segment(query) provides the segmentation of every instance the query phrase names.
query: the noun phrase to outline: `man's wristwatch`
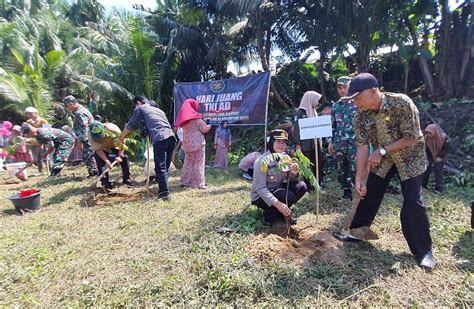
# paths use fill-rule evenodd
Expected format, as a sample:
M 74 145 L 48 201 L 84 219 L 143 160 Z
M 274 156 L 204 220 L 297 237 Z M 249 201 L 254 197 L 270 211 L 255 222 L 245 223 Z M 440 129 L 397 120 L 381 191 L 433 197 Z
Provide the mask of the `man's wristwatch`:
M 382 157 L 386 156 L 387 152 L 385 148 L 383 146 L 379 148 L 379 151 Z

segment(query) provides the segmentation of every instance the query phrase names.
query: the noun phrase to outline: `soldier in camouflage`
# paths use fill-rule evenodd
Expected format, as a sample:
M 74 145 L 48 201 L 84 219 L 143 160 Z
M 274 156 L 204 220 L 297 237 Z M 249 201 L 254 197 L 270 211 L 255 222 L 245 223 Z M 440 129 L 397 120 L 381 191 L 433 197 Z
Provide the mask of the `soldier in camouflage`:
M 53 164 L 50 177 L 59 175 L 64 166 L 64 164 L 68 159 L 71 152 L 74 146 L 75 140 L 72 135 L 60 129 L 50 128 L 36 128 L 26 123 L 21 126 L 21 131 L 24 136 L 35 139 L 33 144 L 46 145 L 47 153 L 42 156 L 44 157 L 53 152 Z
M 335 154 L 335 159 L 340 186 L 344 193 L 341 199 L 345 199 L 352 200 L 352 194 L 351 189 L 353 186 L 355 174 L 355 161 L 357 149 L 355 144 L 353 120 L 357 109 L 352 101 L 339 100 L 338 102 L 334 103 L 332 111 L 332 117 L 333 135 L 332 142 L 328 146 L 328 150 L 330 154 Z M 337 88 L 338 94 L 343 98 L 347 93 L 351 78 L 347 76 L 342 76 L 337 81 Z
M 74 121 L 73 128 L 77 139 L 81 142 L 82 146 L 82 157 L 83 161 L 86 165 L 89 175 L 89 177 L 98 176 L 98 170 L 96 162 L 94 156 L 94 151 L 91 145 L 87 135 L 89 124 L 94 120 L 92 115 L 87 108 L 79 104 L 74 96 L 70 95 L 65 97 L 63 101 L 68 110 L 74 114 Z

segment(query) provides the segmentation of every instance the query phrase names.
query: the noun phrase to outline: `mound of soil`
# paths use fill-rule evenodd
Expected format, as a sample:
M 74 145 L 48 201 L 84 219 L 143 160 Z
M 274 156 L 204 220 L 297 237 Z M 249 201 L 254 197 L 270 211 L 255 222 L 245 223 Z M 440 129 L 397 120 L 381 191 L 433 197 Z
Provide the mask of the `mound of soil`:
M 295 225 L 290 227 L 289 232 L 286 223 L 276 224 L 271 228 L 267 229 L 256 235 L 251 243 L 247 248 L 251 255 L 260 260 L 269 260 L 284 264 L 290 263 L 302 267 L 309 267 L 315 263 L 322 261 L 331 264 L 340 265 L 344 264 L 345 258 L 344 254 L 341 249 L 342 244 L 335 239 L 327 232 L 321 231 L 314 227 Z

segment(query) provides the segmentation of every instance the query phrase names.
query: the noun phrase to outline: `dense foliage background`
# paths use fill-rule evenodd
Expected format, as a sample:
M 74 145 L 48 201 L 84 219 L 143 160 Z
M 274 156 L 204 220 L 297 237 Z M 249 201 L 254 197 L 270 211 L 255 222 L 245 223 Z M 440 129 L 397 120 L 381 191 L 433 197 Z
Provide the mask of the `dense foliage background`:
M 364 71 L 370 71 L 377 76 L 386 90 L 406 92 L 416 98 L 443 100 L 451 98 L 473 98 L 474 73 L 472 69 L 473 23 L 472 4 L 468 1 L 461 1 L 456 8 L 448 7 L 448 0 L 422 0 L 412 1 L 396 0 L 358 1 L 336 0 L 309 1 L 289 0 L 185 0 L 160 0 L 154 12 L 139 11 L 129 12 L 110 11 L 106 14 L 104 7 L 95 0 L 77 0 L 72 3 L 62 0 L 0 0 L 0 109 L 3 119 L 22 121 L 24 107 L 35 106 L 43 116 L 50 115 L 55 103 L 68 94 L 72 94 L 88 102 L 90 93 L 97 92 L 99 99 L 99 113 L 122 126 L 132 109 L 131 98 L 137 94 L 144 94 L 158 103 L 172 119 L 172 90 L 174 81 L 191 81 L 227 78 L 234 75 L 226 70 L 230 61 L 240 66 L 258 62 L 263 70 L 271 70 L 273 74 L 270 97 L 270 110 L 282 114 L 282 110 L 294 108 L 306 90 L 320 91 L 327 102 L 336 99 L 335 80 L 341 75 Z M 391 46 L 392 52 L 382 54 L 378 51 Z M 356 50 L 351 54 L 346 53 L 350 49 Z

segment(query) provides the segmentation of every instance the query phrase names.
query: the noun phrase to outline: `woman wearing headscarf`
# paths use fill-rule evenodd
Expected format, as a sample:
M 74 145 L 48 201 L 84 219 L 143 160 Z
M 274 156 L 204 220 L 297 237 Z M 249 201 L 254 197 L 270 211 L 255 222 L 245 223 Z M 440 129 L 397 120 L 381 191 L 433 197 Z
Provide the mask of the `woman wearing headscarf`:
M 426 149 L 429 164 L 423 176 L 423 182 L 422 184 L 425 189 L 427 188 L 432 167 L 434 171 L 435 181 L 435 192 L 441 193 L 443 190 L 443 177 L 444 159 L 446 152 L 446 148 L 452 146 L 447 135 L 438 124 L 430 124 L 424 130 Z
M 304 93 L 299 106 L 294 116 L 295 135 L 295 139 L 296 149 L 300 149 L 307 158 L 309 158 L 314 167 L 316 167 L 315 150 L 315 146 L 314 139 L 301 140 L 300 137 L 298 122 L 299 119 L 307 118 L 318 117 L 318 115 L 315 111 L 319 104 L 322 95 L 315 91 L 308 91 Z M 323 181 L 323 166 L 322 145 L 320 142 L 318 145 L 318 176 L 319 184 L 321 185 Z M 306 184 L 309 186 L 309 183 Z
M 228 121 L 224 120 L 221 123 L 217 129 L 216 128 L 214 143 L 214 147 L 216 150 L 216 154 L 214 162 L 214 167 L 219 168 L 228 169 L 228 152 L 231 146 L 231 133 L 228 127 Z
M 288 135 L 285 130 L 278 129 L 270 132 L 269 140 L 267 144 L 267 151 L 256 160 L 253 167 L 253 179 L 251 189 L 251 203 L 263 210 L 263 224 L 266 226 L 271 226 L 275 220 L 284 219 L 289 220 L 291 224 L 296 224 L 296 219 L 291 214 L 291 207 L 304 196 L 307 191 L 307 187 L 305 183 L 299 179 L 299 167 L 297 163 L 290 163 L 286 171 L 279 167 L 280 161 L 290 157 L 273 157 L 270 155 L 274 153 L 281 154 L 287 150 Z
M 206 124 L 202 119 L 202 115 L 198 112 L 199 104 L 195 99 L 189 99 L 184 101 L 182 106 L 178 113 L 175 124 L 178 127 L 183 128 L 183 133 L 182 148 L 185 153 L 184 163 L 181 172 L 181 186 L 186 186 L 204 189 L 206 188 L 205 181 L 205 141 L 204 134 L 210 131 L 211 126 Z
M 21 133 L 21 126 L 17 125 L 15 125 L 12 129 L 10 139 L 10 143 L 14 148 L 15 153 L 13 155 L 15 163 L 16 162 L 29 162 L 27 163 L 33 162 L 33 157 L 31 152 L 32 151 L 27 148 L 25 140 L 22 138 Z

